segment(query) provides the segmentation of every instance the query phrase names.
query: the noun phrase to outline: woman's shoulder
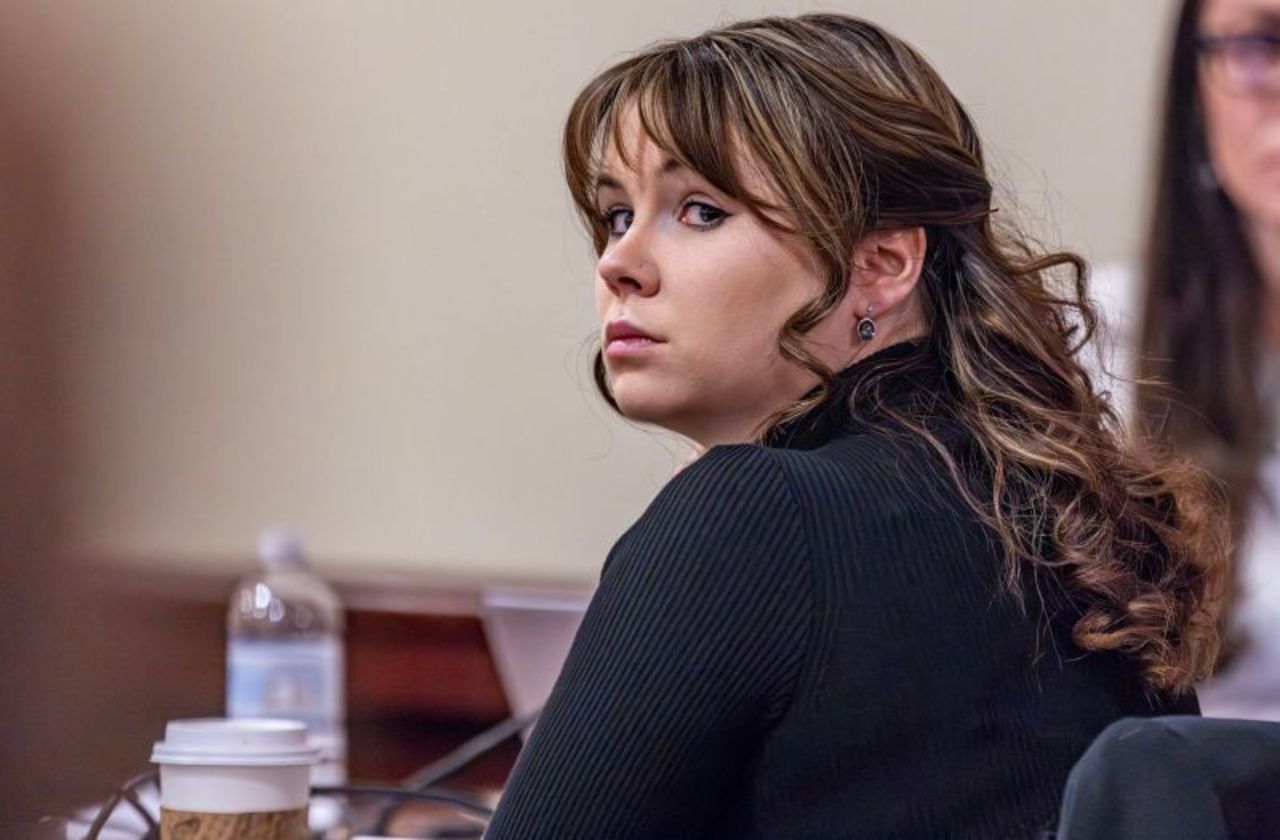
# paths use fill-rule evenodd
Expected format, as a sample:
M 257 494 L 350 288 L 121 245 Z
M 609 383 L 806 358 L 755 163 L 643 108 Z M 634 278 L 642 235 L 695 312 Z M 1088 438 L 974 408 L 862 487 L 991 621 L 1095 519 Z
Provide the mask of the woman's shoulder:
M 651 504 L 642 519 L 655 517 L 704 519 L 715 513 L 715 520 L 733 519 L 733 514 L 788 516 L 794 513 L 795 502 L 787 477 L 773 450 L 757 444 L 715 445 L 681 470 L 668 482 Z
M 716 445 L 671 478 L 638 519 L 615 544 L 606 562 L 605 573 L 615 566 L 633 563 L 670 569 L 698 568 L 715 575 L 714 568 L 723 567 L 725 574 L 737 574 L 749 565 L 765 570 L 786 557 L 797 559 L 809 556 L 809 542 L 797 489 L 775 451 L 757 444 Z
M 810 546 L 795 493 L 771 453 L 762 446 L 743 444 L 714 447 L 673 477 L 644 512 L 612 548 L 602 574 L 602 587 L 620 586 L 629 590 L 653 591 L 655 597 L 668 597 L 673 591 L 739 593 L 738 601 L 755 603 L 761 592 L 792 592 L 808 598 Z

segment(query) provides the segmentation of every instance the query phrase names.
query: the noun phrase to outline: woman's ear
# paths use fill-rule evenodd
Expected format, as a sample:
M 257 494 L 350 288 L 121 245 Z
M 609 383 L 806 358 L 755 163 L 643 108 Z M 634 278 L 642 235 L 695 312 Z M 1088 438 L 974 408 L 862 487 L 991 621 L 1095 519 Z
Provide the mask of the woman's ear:
M 919 296 L 915 294 L 926 256 L 927 240 L 924 228 L 919 226 L 877 230 L 867 233 L 855 245 L 850 283 L 846 299 L 845 316 L 853 322 L 854 360 L 897 342 L 922 335 L 927 328 Z
M 895 342 L 919 336 L 926 330 L 919 300 L 914 294 L 923 267 L 927 243 L 923 227 L 872 230 L 855 244 L 849 288 L 821 331 L 823 337 L 818 342 L 826 354 L 824 361 L 835 369 L 840 369 Z
M 875 312 L 888 313 L 898 308 L 914 291 L 923 267 L 927 245 L 927 238 L 923 226 L 873 230 L 863 236 L 854 247 L 851 292 L 861 303 L 864 310 L 869 305 Z

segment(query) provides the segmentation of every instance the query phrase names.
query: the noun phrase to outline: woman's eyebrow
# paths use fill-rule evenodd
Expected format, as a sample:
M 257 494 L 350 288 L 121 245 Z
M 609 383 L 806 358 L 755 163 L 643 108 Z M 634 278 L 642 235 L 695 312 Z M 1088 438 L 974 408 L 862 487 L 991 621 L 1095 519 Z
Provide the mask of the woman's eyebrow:
M 1229 30 L 1233 28 L 1245 29 L 1252 28 L 1263 28 L 1276 29 L 1280 28 L 1280 13 L 1268 6 L 1252 6 L 1241 10 L 1235 15 L 1216 22 L 1219 28 L 1225 28 Z
M 609 188 L 622 190 L 623 188 L 620 182 L 615 177 L 603 172 L 597 175 L 595 182 L 595 188 L 597 192 L 603 189 Z
M 624 190 L 621 181 L 606 171 L 600 171 L 595 180 L 595 187 L 597 192 L 603 189 L 610 188 Z M 687 167 L 679 161 L 673 158 L 668 158 L 658 170 L 657 177 L 664 177 L 683 171 L 689 171 Z

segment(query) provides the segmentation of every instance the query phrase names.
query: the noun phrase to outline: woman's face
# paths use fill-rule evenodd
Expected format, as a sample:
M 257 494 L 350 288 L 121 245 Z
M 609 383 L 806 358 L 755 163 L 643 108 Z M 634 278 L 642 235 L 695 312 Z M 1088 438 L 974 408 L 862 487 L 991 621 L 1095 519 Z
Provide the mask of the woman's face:
M 1199 23 L 1200 36 L 1219 40 L 1220 48 L 1210 50 L 1201 62 L 1200 89 L 1210 158 L 1218 181 L 1255 230 L 1280 233 L 1280 0 L 1205 0 Z
M 762 423 L 817 383 L 812 374 L 781 356 L 778 343 L 781 328 L 791 315 L 822 293 L 825 283 L 818 266 L 797 237 L 779 234 L 697 174 L 675 163 L 639 129 L 633 114 L 622 135 L 630 167 L 614 152 L 605 156 L 598 185 L 598 208 L 609 229 L 609 239 L 597 265 L 596 294 L 604 359 L 613 395 L 624 416 L 677 431 L 704 446 L 752 440 Z M 829 316 L 808 333 L 809 349 L 834 370 L 849 364 L 853 354 L 852 336 L 840 319 Z

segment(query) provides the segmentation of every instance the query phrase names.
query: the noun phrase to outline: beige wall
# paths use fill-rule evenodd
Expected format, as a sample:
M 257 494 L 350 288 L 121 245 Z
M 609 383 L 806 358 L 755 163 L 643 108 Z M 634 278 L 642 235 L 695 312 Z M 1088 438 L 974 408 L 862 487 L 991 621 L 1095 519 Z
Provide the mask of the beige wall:
M 811 3 L 650 1 L 645 3 L 495 2 L 113 2 L 11 0 L 0 7 L 0 71 L 27 86 L 56 154 L 72 295 L 60 315 L 62 394 L 70 413 L 68 538 L 77 551 L 185 564 L 244 556 L 261 524 L 285 520 L 304 530 L 327 569 L 404 569 L 514 577 L 590 579 L 608 547 L 665 481 L 680 446 L 609 418 L 588 387 L 584 341 L 592 329 L 589 248 L 573 221 L 557 167 L 559 124 L 575 91 L 593 72 L 628 49 L 742 16 L 820 8 Z M 907 37 L 931 56 L 973 112 L 1012 197 L 1046 236 L 1097 258 L 1129 254 L 1137 237 L 1157 67 L 1172 0 L 852 0 L 820 6 L 865 14 Z

